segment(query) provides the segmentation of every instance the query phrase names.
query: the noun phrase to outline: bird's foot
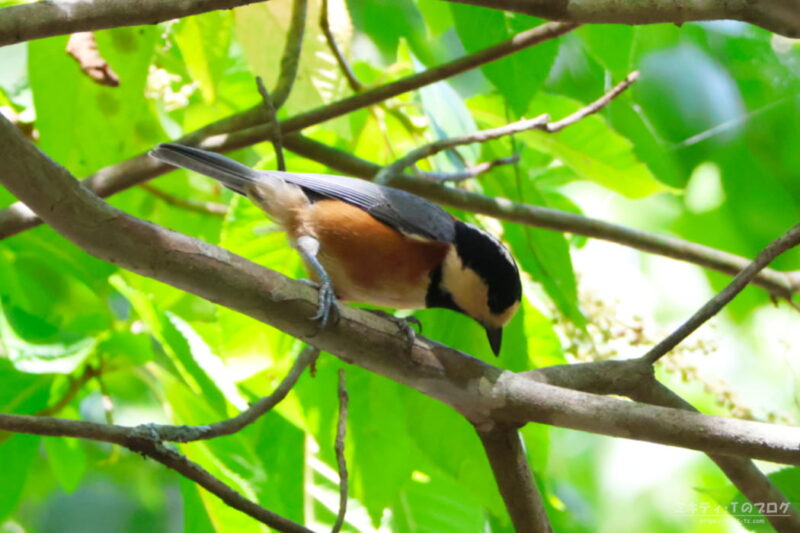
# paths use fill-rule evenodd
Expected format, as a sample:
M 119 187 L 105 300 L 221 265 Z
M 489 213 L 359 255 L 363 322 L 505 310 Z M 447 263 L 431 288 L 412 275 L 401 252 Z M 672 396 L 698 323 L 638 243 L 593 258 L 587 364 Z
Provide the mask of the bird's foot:
M 397 317 L 381 310 L 373 309 L 368 310 L 368 311 L 378 316 L 389 319 L 397 325 L 400 332 L 405 338 L 408 350 L 410 350 L 414 343 L 417 334 L 412 326 L 413 325 L 417 326 L 419 333 L 422 333 L 422 324 L 419 319 L 412 315 L 405 317 Z
M 316 336 L 329 324 L 337 324 L 341 317 L 341 312 L 338 301 L 331 283 L 326 280 L 321 283 L 317 283 L 306 280 L 300 280 L 319 289 L 319 297 L 317 313 L 310 319 L 318 323 L 318 328 L 310 337 Z

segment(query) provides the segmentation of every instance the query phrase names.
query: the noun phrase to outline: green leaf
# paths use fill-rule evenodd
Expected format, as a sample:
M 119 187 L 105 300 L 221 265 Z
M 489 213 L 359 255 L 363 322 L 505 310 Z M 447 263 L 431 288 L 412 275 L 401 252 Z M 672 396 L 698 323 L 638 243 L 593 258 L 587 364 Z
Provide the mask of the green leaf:
M 243 406 L 243 401 L 239 397 L 221 365 L 202 339 L 192 329 L 189 325 L 175 314 L 163 311 L 145 294 L 135 289 L 120 276 L 112 276 L 111 281 L 112 285 L 127 298 L 133 308 L 168 355 L 189 387 L 197 394 L 202 394 L 219 416 L 227 413 L 226 394 L 234 405 Z
M 615 84 L 622 79 L 633 70 L 633 52 L 636 41 L 637 28 L 626 25 L 605 25 L 587 24 L 576 31 L 583 39 L 594 58 L 609 70 Z
M 558 41 L 553 39 L 520 51 L 506 57 L 482 66 L 481 70 L 508 102 L 513 119 L 524 114 L 531 100 L 540 89 L 547 77 L 554 62 L 559 48 Z M 509 39 L 516 34 L 541 24 L 541 20 L 528 16 L 475 6 L 452 3 L 450 7 L 454 18 L 456 29 L 467 52 L 474 52 Z
M 451 85 L 446 81 L 441 81 L 419 89 L 419 93 L 423 109 L 430 123 L 437 140 L 465 135 L 477 131 L 477 126 L 468 109 Z M 473 144 L 459 147 L 436 155 L 433 159 L 438 170 L 445 172 L 451 172 L 465 168 L 465 161 L 469 164 L 476 162 L 480 154 L 480 147 Z M 461 157 L 455 156 L 455 150 Z
M 398 495 L 398 502 L 392 510 L 392 531 L 398 533 L 456 533 L 484 531 L 486 516 L 479 502 L 458 483 L 446 476 L 434 473 L 415 472 L 413 477 Z
M 82 72 L 75 60 L 65 53 L 67 37 L 54 37 L 29 42 L 29 74 L 37 115 L 36 126 L 41 136 L 39 148 L 79 177 L 139 153 L 166 139 L 144 94 L 149 65 L 160 30 L 154 26 L 136 26 L 95 32 L 99 52 L 120 78 L 119 87 L 100 86 Z
M 224 78 L 225 68 L 229 62 L 228 52 L 232 35 L 232 17 L 230 13 L 225 11 L 217 11 L 181 19 L 174 31 L 174 38 L 179 47 L 187 68 L 193 79 L 199 86 L 202 95 L 205 102 L 212 103 L 217 100 L 217 83 Z
M 397 50 L 401 39 L 416 39 L 415 35 L 421 33 L 425 25 L 417 6 L 410 2 L 397 2 L 386 0 L 348 0 L 347 5 L 352 16 L 353 23 L 356 29 L 369 37 L 381 55 L 379 62 L 391 63 L 397 59 Z
M 73 492 L 79 485 L 86 471 L 86 457 L 80 440 L 61 437 L 45 437 L 43 440 L 49 464 L 61 487 L 68 493 Z
M 235 30 L 253 74 L 261 76 L 268 90 L 273 90 L 279 75 L 281 59 L 290 25 L 293 2 L 269 2 L 243 6 L 234 10 Z M 306 24 L 297 76 L 289 98 L 283 108 L 290 113 L 300 113 L 342 97 L 349 90 L 318 24 L 320 4 L 316 2 L 309 2 L 306 20 L 315 22 Z M 337 36 L 340 44 L 349 42 L 351 28 L 347 11 L 339 0 L 334 0 L 328 5 L 332 30 Z M 258 93 L 254 81 L 252 91 Z
M 83 363 L 94 353 L 99 339 L 92 337 L 83 337 L 61 330 L 44 320 L 21 309 L 0 301 L 0 337 L 6 350 L 9 359 L 18 370 L 31 373 L 53 373 L 70 374 Z
M 180 491 L 182 498 L 182 512 L 184 523 L 184 531 L 189 531 L 193 533 L 217 533 L 217 532 L 204 505 L 200 494 L 206 490 L 195 483 L 180 475 L 179 480 Z
M 0 470 L 3 474 L 3 481 L 0 485 L 0 523 L 4 522 L 18 506 L 22 493 L 40 442 L 40 437 L 29 435 L 19 434 L 13 436 L 4 442 L 0 444 Z
M 520 137 L 528 146 L 556 157 L 583 179 L 590 180 L 629 198 L 639 198 L 669 189 L 654 177 L 646 165 L 639 161 L 629 141 L 611 130 L 605 120 L 597 115 L 587 117 L 557 133 L 546 133 L 538 131 L 532 131 Z M 549 113 L 557 119 L 566 116 L 582 107 L 580 103 L 561 97 L 549 95 L 541 95 L 531 104 L 531 110 L 535 113 Z

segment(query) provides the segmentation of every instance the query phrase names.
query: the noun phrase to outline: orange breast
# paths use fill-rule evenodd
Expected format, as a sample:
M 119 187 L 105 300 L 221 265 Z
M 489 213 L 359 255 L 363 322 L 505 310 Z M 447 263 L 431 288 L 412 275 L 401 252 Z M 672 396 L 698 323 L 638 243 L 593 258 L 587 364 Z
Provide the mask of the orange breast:
M 411 239 L 377 220 L 361 209 L 341 201 L 322 200 L 303 210 L 301 228 L 302 233 L 312 233 L 320 242 L 319 260 L 330 276 L 339 299 L 398 308 L 424 308 L 430 271 L 441 264 L 449 248 L 448 244 L 435 241 L 423 241 Z M 294 238 L 300 235 L 289 235 Z

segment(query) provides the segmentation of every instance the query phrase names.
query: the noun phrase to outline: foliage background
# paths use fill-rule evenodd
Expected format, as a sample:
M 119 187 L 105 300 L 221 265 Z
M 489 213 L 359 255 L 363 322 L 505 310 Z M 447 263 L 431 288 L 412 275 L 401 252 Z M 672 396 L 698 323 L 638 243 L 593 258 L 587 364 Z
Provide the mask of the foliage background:
M 522 161 L 465 185 L 476 191 L 577 212 L 691 240 L 749 257 L 797 221 L 800 210 L 800 45 L 738 22 L 644 26 L 588 26 L 475 71 L 308 129 L 308 136 L 383 165 L 428 141 L 547 112 L 559 118 L 590 102 L 636 68 L 642 80 L 601 113 L 552 136 L 537 131 L 460 151 L 463 161 L 450 154 L 432 159 L 433 169 L 451 171 L 471 163 L 519 153 Z M 195 297 L 93 259 L 44 226 L 0 242 L 0 409 L 30 415 L 58 405 L 58 416 L 121 423 L 206 423 L 229 416 L 273 388 L 301 347 L 293 338 Z M 117 89 L 95 85 L 65 52 L 67 37 L 54 37 L 0 49 L 0 108 L 35 126 L 40 148 L 79 177 L 258 103 L 253 75 L 274 83 L 292 4 L 286 0 L 277 1 L 145 27 L 97 31 L 98 48 L 122 81 Z M 514 370 L 601 357 L 638 354 L 725 284 L 728 278 L 602 243 L 457 213 L 502 233 L 528 275 L 525 306 L 506 331 L 501 366 Z M 511 531 L 480 444 L 468 424 L 442 404 L 358 368 L 346 367 L 351 400 L 347 453 L 352 474 L 349 531 Z M 264 527 L 154 463 L 99 443 L 3 434 L 0 446 L 0 532 L 262 531 Z M 532 425 L 522 431 L 556 531 L 734 531 L 746 526 L 729 517 L 702 520 L 701 505 L 727 504 L 737 494 L 720 472 L 701 454 Z M 322 356 L 315 379 L 305 375 L 285 403 L 240 434 L 181 447 L 191 459 L 269 509 L 307 524 L 331 524 L 337 506 L 333 450 L 338 360 Z M 663 367 L 667 379 L 704 412 L 795 422 L 798 417 L 796 316 L 772 306 L 765 292 L 749 287 L 716 323 Z M 361 82 L 377 85 L 495 43 L 542 21 L 433 0 L 398 3 L 363 0 L 331 2 L 331 23 Z M 201 177 L 177 170 L 153 184 L 174 197 L 229 204 L 225 218 L 186 211 L 139 187 L 114 196 L 111 203 L 134 215 L 217 244 L 293 277 L 304 277 L 297 258 L 254 208 Z M 319 2 L 311 3 L 298 81 L 279 117 L 289 117 L 351 93 L 318 30 Z M 442 310 L 418 312 L 427 335 L 477 356 L 492 358 L 481 330 L 467 319 Z M 275 168 L 272 147 L 264 144 L 233 154 L 249 164 Z M 326 172 L 321 165 L 287 153 L 290 171 Z M 784 490 L 800 487 L 797 468 L 776 474 Z M 793 251 L 775 261 L 777 269 L 800 269 L 800 253 Z M 14 199 L 0 188 L 0 206 Z

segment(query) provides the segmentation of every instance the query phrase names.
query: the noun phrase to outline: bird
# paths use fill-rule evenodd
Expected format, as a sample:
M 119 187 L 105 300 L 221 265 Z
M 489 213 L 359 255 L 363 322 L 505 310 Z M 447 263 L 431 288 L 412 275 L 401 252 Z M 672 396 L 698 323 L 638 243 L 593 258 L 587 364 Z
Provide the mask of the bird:
M 339 316 L 338 300 L 399 309 L 446 308 L 471 317 L 484 328 L 493 353 L 498 357 L 501 348 L 503 328 L 519 309 L 522 291 L 519 271 L 516 261 L 501 241 L 481 228 L 456 218 L 434 203 L 408 192 L 356 178 L 331 175 L 255 170 L 221 154 L 175 143 L 163 143 L 152 149 L 149 155 L 165 163 L 200 173 L 219 181 L 226 187 L 248 198 L 285 232 L 291 245 L 300 255 L 313 282 L 320 290 L 317 313 L 313 317 L 321 329 Z

